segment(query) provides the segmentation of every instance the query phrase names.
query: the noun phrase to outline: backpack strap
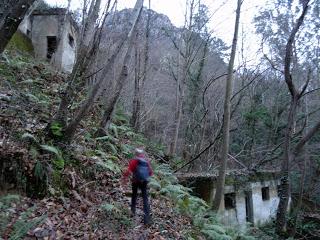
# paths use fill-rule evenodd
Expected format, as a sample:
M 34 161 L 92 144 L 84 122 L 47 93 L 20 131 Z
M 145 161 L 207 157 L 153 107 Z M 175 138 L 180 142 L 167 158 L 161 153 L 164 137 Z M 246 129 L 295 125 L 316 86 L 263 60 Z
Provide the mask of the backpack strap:
M 148 163 L 148 161 L 146 159 L 137 157 L 138 158 L 134 158 L 139 161 L 139 162 Z

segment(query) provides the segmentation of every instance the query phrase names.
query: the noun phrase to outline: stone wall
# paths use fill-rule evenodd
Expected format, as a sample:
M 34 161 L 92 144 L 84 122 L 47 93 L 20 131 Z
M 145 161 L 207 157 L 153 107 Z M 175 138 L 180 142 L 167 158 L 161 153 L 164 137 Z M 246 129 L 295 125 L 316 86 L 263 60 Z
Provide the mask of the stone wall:
M 247 212 L 246 208 L 248 207 L 246 203 L 246 192 L 252 195 L 252 207 L 253 221 L 254 225 L 260 225 L 265 223 L 269 221 L 276 216 L 276 211 L 278 206 L 279 200 L 277 188 L 279 181 L 277 180 L 269 180 L 271 181 L 247 183 L 249 184 L 241 189 L 235 190 L 234 186 L 225 186 L 225 194 L 234 192 L 236 196 L 235 198 L 236 208 L 226 209 L 223 212 L 223 222 L 227 224 L 236 224 L 245 225 L 247 221 Z M 263 199 L 262 190 L 263 186 L 268 188 L 268 199 Z
M 58 36 L 58 26 L 60 25 L 59 16 L 57 15 L 33 15 L 32 18 L 32 36 L 31 36 L 35 51 L 35 56 L 40 59 L 46 60 L 47 58 L 47 36 L 51 37 Z M 61 56 L 55 56 L 56 59 L 61 59 Z
M 224 194 L 223 208 L 221 216 L 224 223 L 228 225 L 237 225 L 246 226 L 247 222 L 251 222 L 255 225 L 260 225 L 266 223 L 276 216 L 276 213 L 279 201 L 278 192 L 278 186 L 280 183 L 275 174 L 259 174 L 254 177 L 242 178 L 234 176 L 227 178 Z M 188 176 L 186 175 L 178 177 L 182 184 L 193 189 L 194 194 L 202 198 L 211 206 L 212 202 L 215 193 L 216 178 L 213 176 Z
M 277 187 L 280 183 L 281 182 L 275 180 L 273 181 L 261 182 L 253 183 L 251 184 L 252 190 L 254 220 L 254 225 L 259 225 L 267 222 L 272 218 L 276 216 L 276 213 L 279 201 L 278 193 L 278 189 Z M 263 200 L 262 197 L 262 187 L 269 187 L 269 199 L 267 200 Z
M 63 37 L 63 50 L 61 60 L 61 67 L 64 71 L 69 72 L 71 72 L 74 64 L 75 63 L 76 51 L 77 34 L 76 31 L 70 22 L 67 22 L 67 30 L 64 36 Z M 73 45 L 69 38 L 71 37 L 73 40 Z

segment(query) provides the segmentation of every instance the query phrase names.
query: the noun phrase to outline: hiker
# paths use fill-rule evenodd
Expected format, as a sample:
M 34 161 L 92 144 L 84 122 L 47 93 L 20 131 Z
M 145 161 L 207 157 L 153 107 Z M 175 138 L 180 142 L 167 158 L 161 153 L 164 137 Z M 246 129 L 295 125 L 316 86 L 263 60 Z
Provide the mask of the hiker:
M 135 157 L 130 160 L 128 168 L 123 175 L 122 183 L 127 183 L 128 176 L 132 173 L 132 190 L 131 207 L 132 215 L 135 216 L 136 210 L 136 203 L 137 199 L 138 189 L 141 189 L 143 201 L 144 219 L 144 224 L 149 225 L 151 220 L 150 217 L 150 209 L 148 201 L 147 184 L 148 186 L 149 177 L 153 175 L 153 172 L 150 163 L 146 158 L 143 149 L 137 148 L 135 151 Z

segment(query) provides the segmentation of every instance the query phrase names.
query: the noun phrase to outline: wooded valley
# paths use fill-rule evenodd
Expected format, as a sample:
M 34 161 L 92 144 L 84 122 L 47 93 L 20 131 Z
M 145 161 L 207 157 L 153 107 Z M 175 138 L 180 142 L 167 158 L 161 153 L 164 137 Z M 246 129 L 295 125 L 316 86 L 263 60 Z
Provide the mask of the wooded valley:
M 55 6 L 43 0 L 0 0 L 0 239 L 267 239 L 320 239 L 320 90 L 320 0 L 266 0 L 263 5 L 250 0 L 214 1 L 215 9 L 204 0 L 183 0 L 184 26 L 175 26 L 169 17 L 156 11 L 152 1 L 136 0 L 133 8 L 120 9 L 118 5 L 121 0 L 83 0 L 79 9 L 72 0 L 66 0 L 63 6 Z M 123 181 L 125 170 L 140 150 L 151 163 L 154 174 L 147 182 L 152 223 L 142 224 L 138 218 L 146 212 L 130 212 L 131 187 Z M 228 24 L 233 26 L 233 32 L 224 32 L 233 39 L 229 42 L 216 35 L 214 17 L 223 7 L 231 5 L 234 10 L 232 16 L 228 16 Z M 249 32 L 242 20 L 250 10 L 254 10 L 254 17 L 250 20 L 255 32 Z

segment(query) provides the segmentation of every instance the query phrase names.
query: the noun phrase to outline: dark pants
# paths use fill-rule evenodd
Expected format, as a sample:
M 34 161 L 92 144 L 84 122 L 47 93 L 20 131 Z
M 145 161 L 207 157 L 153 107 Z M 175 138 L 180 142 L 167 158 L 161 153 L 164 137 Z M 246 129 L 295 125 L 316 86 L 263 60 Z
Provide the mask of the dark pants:
M 143 201 L 144 219 L 144 223 L 147 224 L 150 222 L 150 212 L 148 200 L 147 186 L 148 182 L 144 181 L 145 182 L 133 182 L 132 185 L 132 191 L 131 208 L 132 214 L 135 215 L 136 210 L 136 206 L 138 191 L 138 189 L 141 189 Z

